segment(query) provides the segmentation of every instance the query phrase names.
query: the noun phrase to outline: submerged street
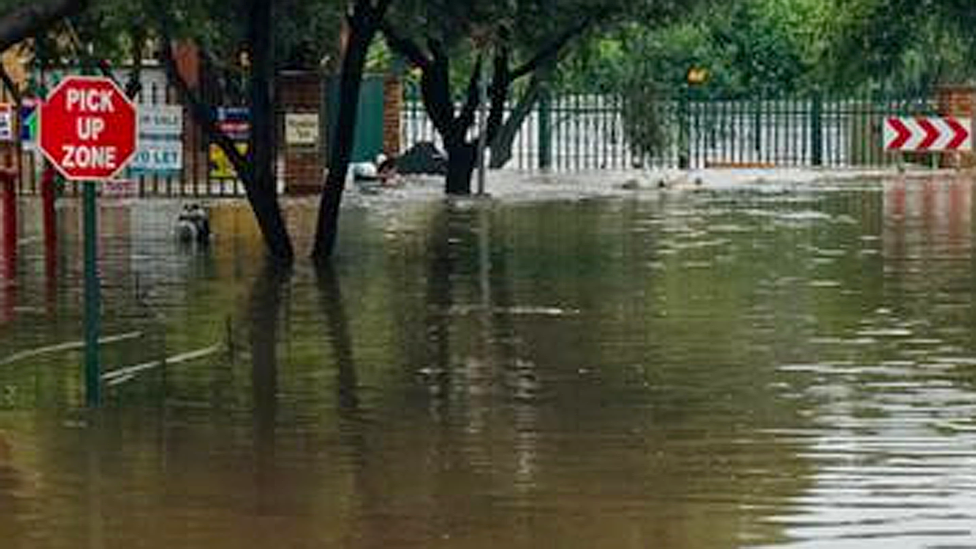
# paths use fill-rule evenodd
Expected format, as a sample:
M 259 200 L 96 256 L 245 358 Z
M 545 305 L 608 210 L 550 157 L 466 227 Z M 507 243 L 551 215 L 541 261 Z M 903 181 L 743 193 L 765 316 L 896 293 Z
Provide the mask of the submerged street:
M 971 546 L 976 538 L 976 286 L 972 180 L 936 174 L 927 179 L 867 179 L 842 183 L 762 184 L 670 191 L 498 193 L 493 200 L 443 200 L 438 190 L 412 189 L 349 196 L 335 270 L 316 272 L 302 259 L 287 273 L 263 265 L 264 247 L 245 202 L 211 202 L 212 243 L 207 247 L 176 243 L 171 226 L 183 202 L 161 200 L 100 202 L 103 357 L 106 406 L 95 412 L 84 407 L 81 372 L 81 216 L 76 200 L 61 201 L 58 255 L 46 257 L 37 201 L 24 200 L 18 250 L 1 258 L 0 322 L 0 545 L 6 548 L 528 547 L 588 548 L 872 547 Z M 308 249 L 317 211 L 314 201 L 284 201 L 297 249 Z

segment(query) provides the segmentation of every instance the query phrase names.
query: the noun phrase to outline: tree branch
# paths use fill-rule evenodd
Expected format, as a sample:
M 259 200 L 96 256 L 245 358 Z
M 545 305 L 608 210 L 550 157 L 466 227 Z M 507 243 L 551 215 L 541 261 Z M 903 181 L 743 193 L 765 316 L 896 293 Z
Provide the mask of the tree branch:
M 494 61 L 493 81 L 491 87 L 491 106 L 486 129 L 486 142 L 493 143 L 504 121 L 505 108 L 512 79 L 509 70 L 509 52 L 507 46 L 502 46 L 497 50 Z
M 92 52 L 90 48 L 86 48 L 84 42 L 79 35 L 70 19 L 66 19 L 63 25 L 79 60 L 83 67 L 89 67 L 97 69 L 102 76 L 110 80 L 121 88 L 125 89 L 112 72 L 110 64 L 106 59 L 95 56 Z M 126 94 L 131 98 L 134 96 Z
M 42 31 L 56 21 L 67 16 L 80 12 L 87 7 L 88 0 L 33 0 L 28 4 L 11 11 L 0 18 L 0 52 Z
M 575 25 L 567 29 L 552 42 L 546 45 L 531 59 L 523 65 L 511 71 L 511 81 L 517 80 L 537 70 L 541 65 L 558 57 L 567 44 L 574 38 L 582 34 L 598 22 L 598 18 L 585 18 Z
M 431 64 L 431 60 L 423 51 L 418 44 L 410 39 L 398 34 L 394 28 L 384 19 L 380 21 L 379 27 L 390 49 L 398 53 L 407 59 L 410 63 L 419 68 L 424 69 Z
M 515 137 L 541 96 L 544 88 L 543 83 L 549 78 L 547 66 L 543 66 L 533 74 L 526 88 L 520 95 L 509 115 L 498 127 L 496 133 L 492 134 L 493 138 L 490 142 L 491 154 L 491 168 L 496 169 L 503 168 L 512 158 L 512 147 Z
M 22 102 L 22 95 L 21 91 L 13 81 L 6 69 L 6 67 L 0 62 L 0 80 L 2 80 L 4 86 L 14 99 L 15 103 L 19 106 Z
M 462 108 L 453 125 L 453 130 L 456 136 L 459 134 L 462 139 L 465 136 L 468 130 L 474 123 L 478 108 L 481 102 L 480 91 L 480 82 L 482 74 L 482 70 L 483 56 L 479 54 L 470 77 L 467 89 L 465 103 Z
M 453 100 L 451 92 L 449 60 L 440 49 L 437 44 L 432 42 L 431 48 L 434 58 L 426 67 L 422 68 L 421 87 L 425 109 L 438 132 L 447 138 L 454 136 L 453 130 L 455 121 L 455 114 Z
M 168 78 L 175 86 L 182 102 L 187 106 L 193 118 L 202 128 L 207 137 L 222 150 L 239 174 L 247 173 L 247 161 L 244 155 L 240 153 L 232 139 L 218 127 L 211 105 L 202 100 L 190 87 L 183 76 L 179 71 L 173 56 L 173 43 L 167 29 L 161 32 L 162 61 Z
M 143 63 L 143 53 L 146 40 L 145 31 L 143 27 L 139 26 L 134 26 L 131 31 L 133 65 L 127 82 L 125 88 L 126 94 L 131 98 L 135 98 L 142 90 L 141 76 Z
M 385 16 L 392 1 L 393 0 L 378 0 L 375 7 L 371 6 L 370 13 L 374 25 L 379 25 Z

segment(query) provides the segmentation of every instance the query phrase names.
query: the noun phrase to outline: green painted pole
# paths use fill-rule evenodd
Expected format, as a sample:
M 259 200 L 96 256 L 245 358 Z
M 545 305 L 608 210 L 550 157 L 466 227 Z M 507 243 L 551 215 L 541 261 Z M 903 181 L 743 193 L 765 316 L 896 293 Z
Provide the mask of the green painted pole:
M 83 184 L 84 266 L 84 313 L 85 369 L 86 404 L 92 408 L 101 405 L 101 379 L 98 342 L 99 336 L 100 292 L 97 268 L 97 227 L 96 182 L 86 180 Z

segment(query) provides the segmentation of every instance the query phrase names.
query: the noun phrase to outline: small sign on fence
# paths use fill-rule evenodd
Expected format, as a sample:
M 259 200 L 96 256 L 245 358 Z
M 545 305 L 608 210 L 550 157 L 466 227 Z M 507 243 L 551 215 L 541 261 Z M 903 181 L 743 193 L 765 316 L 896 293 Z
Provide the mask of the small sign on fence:
M 183 169 L 183 108 L 175 105 L 139 105 L 139 147 L 130 167 L 130 171 L 133 175 L 152 174 L 171 175 Z
M 285 141 L 288 146 L 315 146 L 319 144 L 320 122 L 318 114 L 309 114 L 289 113 L 285 115 Z
M 183 131 L 183 108 L 177 105 L 139 105 L 139 133 L 142 138 L 168 138 L 181 139 Z
M 220 147 L 215 144 L 211 144 L 209 150 L 209 174 L 210 178 L 218 180 L 228 180 L 237 179 L 237 173 L 231 161 Z M 247 154 L 248 147 L 248 143 L 235 143 L 235 146 L 242 155 Z
M 0 142 L 11 142 L 15 140 L 15 106 L 10 104 L 0 104 Z
M 885 119 L 884 130 L 884 137 L 885 149 L 889 151 L 916 152 L 965 152 L 972 151 L 972 120 L 962 120 L 952 117 L 890 117 Z
M 36 149 L 38 130 L 38 117 L 37 115 L 40 103 L 37 99 L 24 99 L 21 105 L 19 114 L 20 122 L 20 137 L 25 149 L 30 150 Z
M 248 141 L 250 133 L 250 114 L 248 108 L 238 107 L 219 107 L 217 110 L 217 122 L 218 128 L 229 136 L 233 141 Z
M 145 173 L 170 174 L 181 171 L 183 167 L 183 145 L 181 141 L 146 140 L 140 142 L 139 148 L 129 167 L 134 174 Z
M 105 198 L 111 198 L 120 199 L 137 197 L 139 193 L 139 188 L 137 182 L 131 179 L 115 179 L 103 182 L 101 186 L 101 196 Z

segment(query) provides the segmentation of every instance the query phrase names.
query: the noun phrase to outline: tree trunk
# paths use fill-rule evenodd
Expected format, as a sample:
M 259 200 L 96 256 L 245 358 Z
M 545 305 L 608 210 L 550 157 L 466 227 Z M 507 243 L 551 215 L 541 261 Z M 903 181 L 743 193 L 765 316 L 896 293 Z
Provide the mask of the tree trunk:
M 25 39 L 35 35 L 61 18 L 80 12 L 87 7 L 87 0 L 33 0 L 26 5 L 15 9 L 0 17 L 0 53 Z
M 277 198 L 276 179 L 274 166 L 276 153 L 276 134 L 273 91 L 275 70 L 273 53 L 274 49 L 273 25 L 267 23 L 273 19 L 273 0 L 252 0 L 250 7 L 248 37 L 252 67 L 250 91 L 251 129 L 248 156 L 250 163 L 243 176 L 251 180 L 245 187 L 259 224 L 272 256 L 277 260 L 290 261 L 293 256 L 293 250 L 284 219 Z
M 516 137 L 541 96 L 543 87 L 541 78 L 534 74 L 528 87 L 490 144 L 491 156 L 489 167 L 493 169 L 503 168 L 513 157 L 513 148 Z
M 329 137 L 330 149 L 327 178 L 322 193 L 312 258 L 317 264 L 324 264 L 332 255 L 335 249 L 342 196 L 345 189 L 345 181 L 351 159 L 357 121 L 360 91 L 367 53 L 377 28 L 375 24 L 369 22 L 365 16 L 354 15 L 350 18 L 349 37 L 343 59 L 339 95 L 339 110 L 335 134 Z
M 477 156 L 477 147 L 473 143 L 463 142 L 446 145 L 448 162 L 445 190 L 448 195 L 470 195 L 473 172 L 476 166 Z
M 131 31 L 130 35 L 132 42 L 132 61 L 133 63 L 128 80 L 125 87 L 125 93 L 131 99 L 135 99 L 142 90 L 142 85 L 141 80 L 143 64 L 143 54 L 146 41 L 146 36 L 144 27 L 140 26 L 134 26 Z

